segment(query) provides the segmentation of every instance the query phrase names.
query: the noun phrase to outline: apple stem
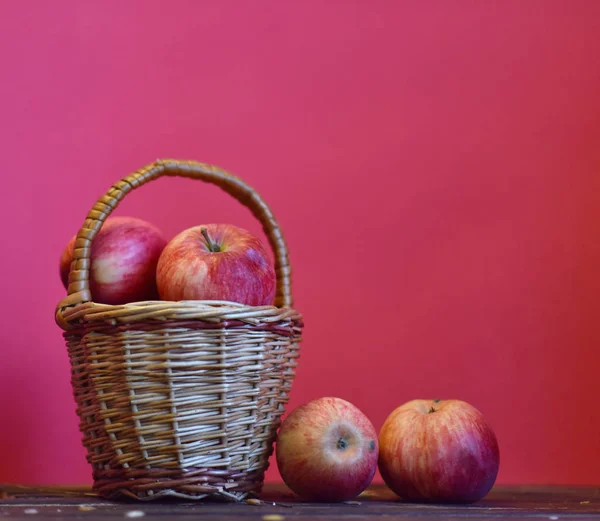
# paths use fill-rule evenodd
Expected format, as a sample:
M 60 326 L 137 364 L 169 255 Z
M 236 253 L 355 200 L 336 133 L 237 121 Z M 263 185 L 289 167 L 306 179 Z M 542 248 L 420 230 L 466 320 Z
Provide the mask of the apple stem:
M 201 232 L 205 239 L 207 243 L 210 252 L 219 252 L 220 250 L 219 246 L 213 242 L 208 234 L 207 228 L 203 227 L 202 229 L 201 227 Z
M 343 438 L 339 438 L 337 442 L 337 448 L 340 450 L 344 450 L 346 449 L 348 444 L 346 440 Z
M 436 412 L 436 410 L 433 406 L 429 409 L 428 413 L 430 414 Z

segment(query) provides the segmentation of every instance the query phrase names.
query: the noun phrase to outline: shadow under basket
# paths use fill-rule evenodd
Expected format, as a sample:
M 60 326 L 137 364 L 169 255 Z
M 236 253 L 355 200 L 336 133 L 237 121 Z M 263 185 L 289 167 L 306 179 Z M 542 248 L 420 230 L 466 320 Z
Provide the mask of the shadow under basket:
M 303 324 L 301 315 L 292 308 L 290 272 L 287 248 L 271 211 L 258 194 L 241 180 L 216 167 L 190 161 L 164 160 L 148 165 L 115 184 L 93 207 L 77 236 L 69 278 L 68 296 L 57 305 L 56 320 L 63 330 L 71 365 L 71 378 L 87 459 L 93 468 L 94 490 L 103 497 L 148 500 L 169 496 L 191 499 L 211 498 L 237 501 L 259 493 L 295 374 Z M 220 301 L 153 301 L 114 305 L 94 303 L 89 289 L 90 247 L 103 222 L 127 192 L 161 176 L 181 176 L 216 184 L 249 208 L 261 222 L 274 253 L 277 278 L 277 292 L 274 305 L 259 307 Z

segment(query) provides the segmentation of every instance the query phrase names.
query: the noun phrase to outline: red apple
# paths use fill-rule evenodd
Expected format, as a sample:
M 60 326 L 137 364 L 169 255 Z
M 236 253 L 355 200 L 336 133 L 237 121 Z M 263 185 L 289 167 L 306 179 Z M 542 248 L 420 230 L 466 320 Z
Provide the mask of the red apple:
M 183 231 L 171 240 L 161 254 L 157 268 L 157 284 L 160 297 L 165 300 L 175 301 L 184 300 L 216 300 L 236 302 L 252 306 L 272 305 L 276 287 L 275 271 L 262 242 L 247 231 L 232 225 L 220 224 L 210 224 L 193 227 Z
M 431 502 L 449 502 L 472 503 L 484 497 L 491 489 L 496 479 L 499 467 L 499 450 L 495 433 L 482 414 L 468 403 L 458 400 L 413 400 L 399 407 L 391 413 L 384 423 L 379 436 L 380 451 L 379 458 L 379 469 L 386 484 L 397 494 L 406 500 Z
M 324 397 L 312 401 L 294 410 L 284 421 L 279 432 L 276 444 L 276 460 L 282 478 L 289 488 L 301 497 L 310 501 L 339 501 L 350 500 L 362 492 L 371 482 L 377 467 L 378 445 L 376 431 L 367 417 L 354 405 L 342 399 L 333 397 Z
M 90 289 L 93 300 L 98 303 L 117 305 L 131 302 L 158 299 L 155 274 L 159 257 L 167 242 L 158 228 L 143 220 L 131 217 L 108 217 L 92 242 L 90 278 Z M 69 273 L 73 252 L 75 237 L 73 237 L 64 249 L 60 259 L 60 273 L 63 284 L 67 289 Z

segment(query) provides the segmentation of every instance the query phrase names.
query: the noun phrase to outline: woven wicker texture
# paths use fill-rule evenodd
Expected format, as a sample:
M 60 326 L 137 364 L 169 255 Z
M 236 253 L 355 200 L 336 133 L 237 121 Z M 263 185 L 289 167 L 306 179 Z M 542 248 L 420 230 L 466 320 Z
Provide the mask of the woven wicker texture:
M 237 177 L 215 167 L 191 161 L 164 160 L 150 164 L 115 184 L 93 207 L 77 236 L 69 279 L 68 296 L 56 306 L 56 322 L 63 328 L 72 369 L 72 385 L 88 460 L 93 469 L 94 487 L 101 495 L 112 498 L 125 496 L 146 500 L 167 495 L 195 499 L 208 497 L 238 500 L 260 491 L 277 428 L 291 389 L 303 324 L 301 315 L 293 309 L 287 247 L 271 211 L 257 193 Z M 214 183 L 246 205 L 262 224 L 275 255 L 277 290 L 275 305 L 258 307 L 219 301 L 141 302 L 115 306 L 94 303 L 89 288 L 91 242 L 106 218 L 129 191 L 161 176 L 181 176 Z

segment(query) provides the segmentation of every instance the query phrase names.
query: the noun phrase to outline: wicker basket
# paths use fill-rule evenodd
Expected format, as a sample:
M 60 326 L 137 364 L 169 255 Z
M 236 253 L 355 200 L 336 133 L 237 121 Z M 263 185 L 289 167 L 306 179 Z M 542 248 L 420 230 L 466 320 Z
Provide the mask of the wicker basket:
M 72 370 L 71 380 L 87 458 L 93 469 L 94 489 L 105 498 L 131 497 L 142 500 L 173 496 L 190 499 L 217 498 L 240 500 L 260 492 L 276 433 L 292 384 L 303 324 L 301 315 L 292 309 L 288 252 L 280 230 L 271 212 L 259 195 L 240 179 L 216 167 L 191 161 L 160 160 L 135 172 L 114 185 L 93 207 L 77 236 L 69 280 L 68 296 L 57 305 L 56 320 L 64 332 Z M 263 226 L 275 255 L 277 290 L 274 306 L 255 307 L 222 301 L 138 302 L 115 306 L 94 303 L 89 288 L 90 253 L 92 241 L 105 220 L 129 191 L 162 176 L 179 176 L 214 183 L 249 208 Z

